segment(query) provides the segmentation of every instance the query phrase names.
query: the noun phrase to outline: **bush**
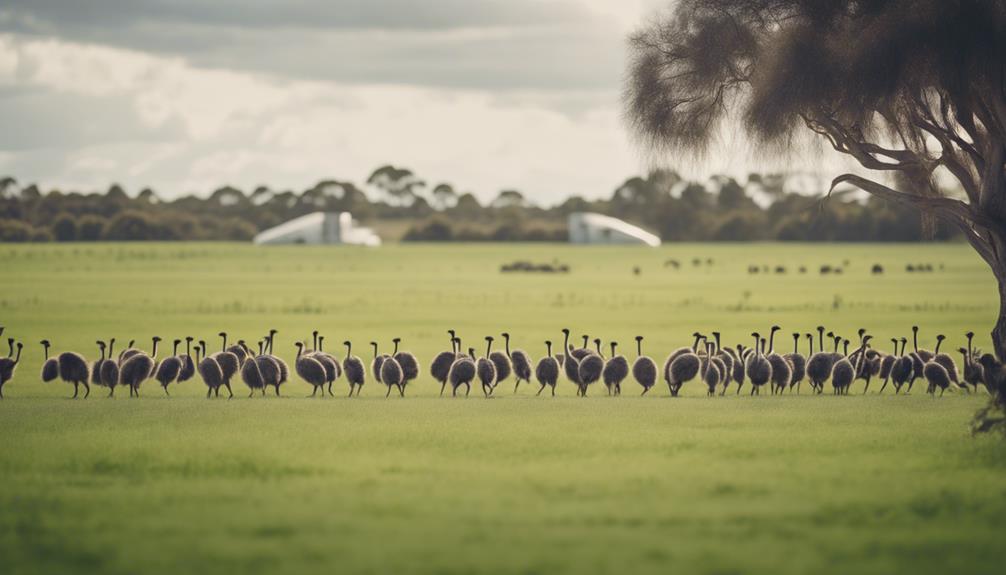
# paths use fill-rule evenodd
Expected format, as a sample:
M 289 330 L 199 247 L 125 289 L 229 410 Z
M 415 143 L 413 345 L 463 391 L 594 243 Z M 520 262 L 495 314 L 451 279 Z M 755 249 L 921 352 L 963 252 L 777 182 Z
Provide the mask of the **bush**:
M 100 217 L 91 215 L 86 215 L 79 218 L 77 229 L 77 236 L 80 241 L 98 241 L 103 236 L 106 225 L 106 220 Z
M 108 224 L 103 235 L 103 239 L 111 241 L 141 241 L 174 240 L 178 237 L 170 230 L 162 226 L 151 217 L 142 212 L 134 211 L 124 211 L 115 216 Z
M 34 228 L 28 224 L 18 220 L 4 219 L 0 221 L 0 242 L 18 243 L 31 241 L 34 233 Z
M 63 242 L 70 242 L 75 241 L 78 237 L 78 228 L 77 223 L 73 217 L 69 214 L 64 212 L 56 217 L 51 227 L 52 235 L 56 241 Z
M 437 218 L 430 221 L 423 225 L 411 227 L 402 238 L 402 242 L 412 242 L 423 241 L 436 242 L 451 241 L 455 239 L 453 231 L 449 223 L 441 219 Z
M 42 243 L 51 242 L 54 240 L 53 234 L 49 230 L 41 228 L 37 228 L 33 230 L 30 242 Z

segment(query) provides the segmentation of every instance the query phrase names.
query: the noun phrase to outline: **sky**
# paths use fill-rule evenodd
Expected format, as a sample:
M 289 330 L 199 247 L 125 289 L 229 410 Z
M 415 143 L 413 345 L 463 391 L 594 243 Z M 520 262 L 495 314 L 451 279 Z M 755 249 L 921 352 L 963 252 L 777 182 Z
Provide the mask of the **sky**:
M 207 195 L 219 186 L 302 190 L 325 178 L 363 183 L 372 170 L 387 163 L 411 169 L 431 185 L 447 182 L 486 201 L 504 189 L 518 189 L 537 204 L 549 205 L 572 195 L 606 197 L 625 179 L 656 166 L 671 167 L 696 180 L 718 172 L 743 177 L 750 171 L 820 172 L 830 167 L 829 155 L 809 154 L 782 159 L 757 158 L 740 137 L 729 133 L 704 161 L 652 157 L 634 145 L 623 120 L 620 98 L 629 33 L 668 6 L 666 0 L 173 0 L 3 0 L 0 11 L 0 173 L 50 189 L 100 191 L 117 182 L 134 194 L 148 185 L 167 198 L 193 193 Z

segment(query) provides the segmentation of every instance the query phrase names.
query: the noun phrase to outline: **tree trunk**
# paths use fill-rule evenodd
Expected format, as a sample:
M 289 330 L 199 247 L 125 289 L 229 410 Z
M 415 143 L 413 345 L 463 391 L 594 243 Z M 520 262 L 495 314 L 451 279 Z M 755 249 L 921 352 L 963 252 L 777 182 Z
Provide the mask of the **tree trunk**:
M 1006 266 L 1002 265 L 992 266 L 992 270 L 996 278 L 998 285 L 1000 305 L 998 318 L 994 328 L 991 334 L 995 355 L 1002 361 L 1006 361 Z

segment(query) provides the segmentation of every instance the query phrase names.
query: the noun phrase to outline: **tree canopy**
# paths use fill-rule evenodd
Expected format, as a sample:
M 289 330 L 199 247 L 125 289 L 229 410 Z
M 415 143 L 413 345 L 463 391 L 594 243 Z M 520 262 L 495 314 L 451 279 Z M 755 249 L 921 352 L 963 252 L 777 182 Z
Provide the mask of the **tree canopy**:
M 789 147 L 804 130 L 885 177 L 867 178 L 857 174 L 837 174 L 831 187 L 849 183 L 883 199 L 910 205 L 956 226 L 992 269 L 999 281 L 1003 311 L 992 337 L 1001 356 L 1006 356 L 1006 33 L 1006 3 L 1001 0 L 680 0 L 667 16 L 641 29 L 630 41 L 633 52 L 625 93 L 628 118 L 641 142 L 651 150 L 705 153 L 724 122 L 741 122 L 749 136 L 763 146 Z M 960 196 L 938 185 L 944 173 L 957 180 Z

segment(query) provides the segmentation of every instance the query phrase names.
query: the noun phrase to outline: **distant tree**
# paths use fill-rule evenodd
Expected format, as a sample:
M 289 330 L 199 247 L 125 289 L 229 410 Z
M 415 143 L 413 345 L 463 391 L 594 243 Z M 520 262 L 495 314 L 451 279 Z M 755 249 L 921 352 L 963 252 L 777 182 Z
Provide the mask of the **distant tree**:
M 519 191 L 510 189 L 512 190 L 504 190 L 500 192 L 496 199 L 492 202 L 491 206 L 498 208 L 523 207 L 526 202 L 524 196 Z
M 461 195 L 460 195 L 456 204 L 452 209 L 452 212 L 464 215 L 477 215 L 482 211 L 482 207 L 477 198 L 472 194 L 467 192 Z
M 55 240 L 61 242 L 69 242 L 76 241 L 78 237 L 77 223 L 73 216 L 67 213 L 62 213 L 54 219 L 51 229 L 52 234 Z
M 800 129 L 815 135 L 868 170 L 901 175 L 899 189 L 855 173 L 835 177 L 830 188 L 852 185 L 884 199 L 912 206 L 956 226 L 991 269 L 999 284 L 1000 312 L 992 337 L 997 356 L 1006 358 L 1006 99 L 1006 4 L 997 0 L 872 0 L 679 0 L 671 12 L 636 33 L 625 99 L 631 124 L 645 145 L 657 151 L 693 153 L 705 151 L 727 120 L 741 118 L 748 134 L 763 147 L 787 147 Z M 951 174 L 961 185 L 963 201 L 937 186 L 936 172 Z
M 2 219 L 0 222 L 0 242 L 9 243 L 19 243 L 32 241 L 34 233 L 34 227 L 27 223 L 17 220 Z
M 145 213 L 136 211 L 125 211 L 111 219 L 105 230 L 103 239 L 110 241 L 149 241 L 163 239 L 168 239 L 153 219 Z
M 156 204 L 160 202 L 159 198 L 154 191 L 150 188 L 144 188 L 140 193 L 137 198 L 141 203 L 146 204 Z
M 401 205 L 408 205 L 412 203 L 420 190 L 426 186 L 425 182 L 419 178 L 410 170 L 403 168 L 397 168 L 391 165 L 385 165 L 374 171 L 368 179 L 367 183 L 374 186 L 380 190 L 394 203 Z
M 78 221 L 78 225 L 77 236 L 80 241 L 98 241 L 103 235 L 106 223 L 106 219 L 92 215 L 84 215 Z
M 452 185 L 445 183 L 441 183 L 434 187 L 432 191 L 432 196 L 435 208 L 442 211 L 454 206 L 458 200 L 458 196 Z

